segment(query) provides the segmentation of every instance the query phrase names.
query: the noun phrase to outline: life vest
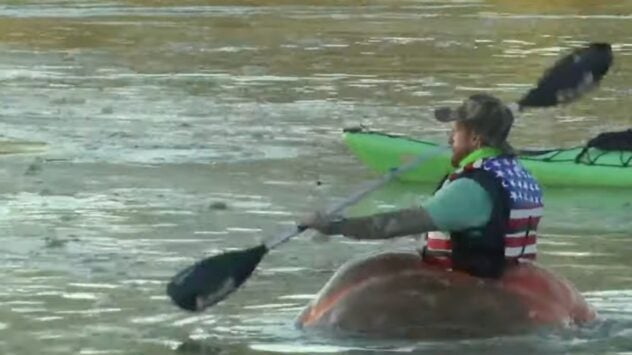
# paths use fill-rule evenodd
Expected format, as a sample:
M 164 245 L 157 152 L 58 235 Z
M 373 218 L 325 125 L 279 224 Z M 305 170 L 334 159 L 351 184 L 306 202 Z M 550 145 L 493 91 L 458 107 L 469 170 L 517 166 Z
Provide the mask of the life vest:
M 427 262 L 449 268 L 462 269 L 478 276 L 499 277 L 507 262 L 516 262 L 520 259 L 535 259 L 537 252 L 536 246 L 537 228 L 543 212 L 542 195 L 540 187 L 531 174 L 527 171 L 512 156 L 500 156 L 478 160 L 459 169 L 447 177 L 439 187 L 443 188 L 459 178 L 470 178 L 476 181 L 489 193 L 493 203 L 492 216 L 487 225 L 477 231 L 483 236 L 473 237 L 470 230 L 462 231 L 450 231 L 450 235 L 440 232 L 431 232 L 427 234 L 423 257 Z

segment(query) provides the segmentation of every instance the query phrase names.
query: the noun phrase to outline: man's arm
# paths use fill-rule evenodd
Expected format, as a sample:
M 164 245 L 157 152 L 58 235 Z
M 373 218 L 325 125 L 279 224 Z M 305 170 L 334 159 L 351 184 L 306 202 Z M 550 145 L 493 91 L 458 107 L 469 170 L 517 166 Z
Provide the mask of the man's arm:
M 426 232 L 436 229 L 433 221 L 426 211 L 422 207 L 405 209 L 362 217 L 350 218 L 332 222 L 332 234 L 339 234 L 357 239 L 384 239 Z
M 455 231 L 484 226 L 489 220 L 491 216 L 492 206 L 491 198 L 481 185 L 473 180 L 465 178 L 455 181 L 440 190 L 420 207 L 405 209 L 362 217 L 346 218 L 331 220 L 326 216 L 319 214 L 309 216 L 300 225 L 316 229 L 325 234 L 338 234 L 357 239 L 385 239 L 437 230 L 448 231 Z

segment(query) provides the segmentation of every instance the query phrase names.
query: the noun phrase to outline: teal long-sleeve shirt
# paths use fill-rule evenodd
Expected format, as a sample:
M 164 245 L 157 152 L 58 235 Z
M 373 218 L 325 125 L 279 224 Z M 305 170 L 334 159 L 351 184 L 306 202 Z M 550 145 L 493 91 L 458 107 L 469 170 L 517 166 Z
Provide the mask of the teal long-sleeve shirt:
M 439 231 L 459 231 L 471 228 L 482 227 L 486 225 L 489 221 L 492 213 L 493 203 L 489 194 L 480 184 L 473 180 L 468 178 L 461 178 L 455 180 L 437 191 L 432 197 L 421 204 L 426 211 Z

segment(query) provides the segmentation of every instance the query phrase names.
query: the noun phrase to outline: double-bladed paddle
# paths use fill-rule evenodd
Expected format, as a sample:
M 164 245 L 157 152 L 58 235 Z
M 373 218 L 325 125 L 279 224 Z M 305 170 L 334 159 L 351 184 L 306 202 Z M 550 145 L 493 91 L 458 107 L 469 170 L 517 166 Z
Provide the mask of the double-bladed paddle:
M 252 273 L 262 259 L 270 250 L 302 233 L 307 228 L 299 226 L 288 234 L 267 239 L 260 245 L 243 250 L 226 252 L 218 255 L 211 256 L 199 261 L 176 274 L 167 285 L 167 293 L 173 302 L 181 308 L 190 311 L 200 311 L 219 302 L 242 285 Z M 608 70 L 613 61 L 611 47 L 608 43 L 592 43 L 587 46 L 576 50 L 558 60 L 552 67 L 547 70 L 538 82 L 536 87 L 531 90 L 517 102 L 519 110 L 537 107 L 547 107 L 570 102 L 596 86 Z M 356 203 L 368 194 L 391 181 L 395 177 L 418 166 L 426 160 L 436 155 L 438 151 L 430 151 L 423 154 L 412 162 L 392 170 L 381 178 L 333 207 L 327 214 L 334 215 L 339 213 L 349 206 Z M 439 153 L 445 149 L 438 149 Z

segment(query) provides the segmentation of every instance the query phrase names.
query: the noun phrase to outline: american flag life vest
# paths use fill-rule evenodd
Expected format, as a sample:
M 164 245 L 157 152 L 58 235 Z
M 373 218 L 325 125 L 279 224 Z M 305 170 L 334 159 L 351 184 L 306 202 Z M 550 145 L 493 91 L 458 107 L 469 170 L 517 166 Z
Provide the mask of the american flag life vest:
M 443 188 L 463 175 L 476 169 L 481 169 L 494 175 L 500 183 L 507 194 L 509 206 L 509 214 L 504 224 L 502 240 L 504 240 L 504 255 L 506 261 L 518 261 L 518 259 L 535 259 L 537 252 L 536 246 L 537 228 L 543 213 L 542 193 L 538 184 L 530 173 L 518 163 L 516 159 L 510 156 L 500 156 L 480 159 L 457 170 L 448 176 L 440 187 Z M 452 268 L 452 245 L 451 236 L 442 232 L 429 232 L 426 236 L 424 259 L 433 264 L 448 268 Z M 487 238 L 492 236 L 482 236 Z

